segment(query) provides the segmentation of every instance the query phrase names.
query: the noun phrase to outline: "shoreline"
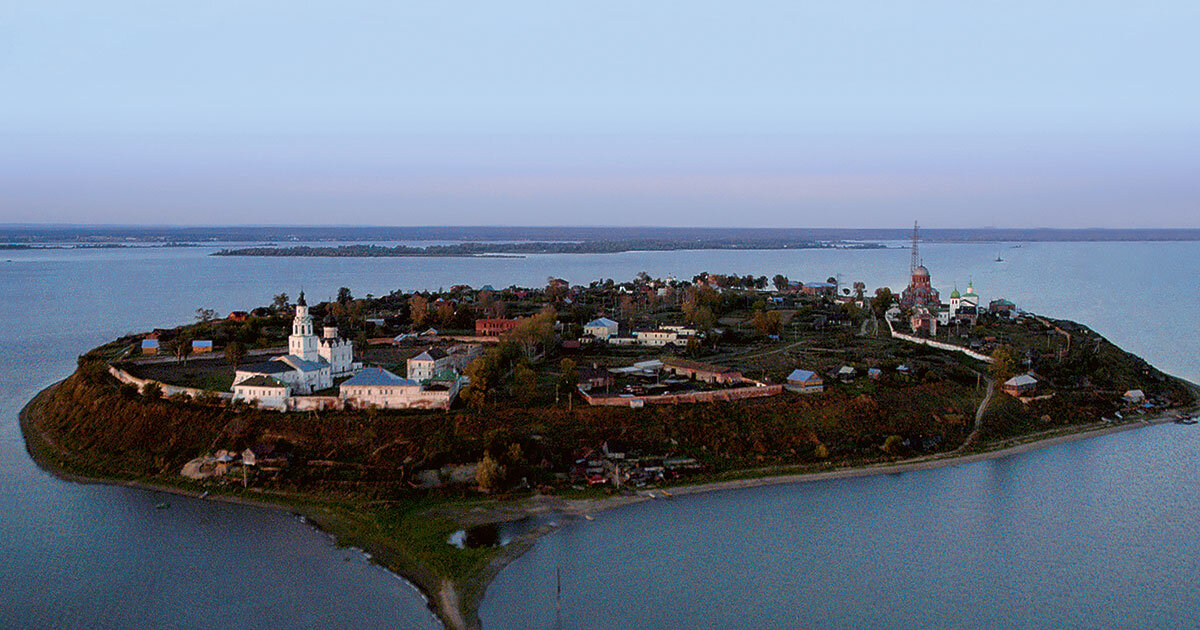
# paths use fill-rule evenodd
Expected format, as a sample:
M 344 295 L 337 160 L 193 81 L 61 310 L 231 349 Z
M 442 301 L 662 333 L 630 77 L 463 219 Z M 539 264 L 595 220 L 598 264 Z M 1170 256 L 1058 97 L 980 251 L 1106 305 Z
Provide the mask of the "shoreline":
M 519 520 L 549 514 L 572 520 L 651 500 L 776 485 L 806 483 L 920 471 L 1003 458 L 1086 439 L 1172 422 L 1179 416 L 1197 413 L 1200 405 L 1166 411 L 1156 416 L 1123 422 L 1081 425 L 1004 440 L 986 451 L 956 451 L 891 462 L 853 466 L 810 472 L 781 472 L 772 475 L 772 469 L 750 469 L 730 472 L 731 479 L 670 486 L 602 498 L 568 499 L 551 495 L 536 495 L 512 501 L 501 508 L 484 508 L 480 524 Z M 307 523 L 332 537 L 338 545 L 356 546 L 371 555 L 371 561 L 415 587 L 444 627 L 456 629 L 479 628 L 478 609 L 492 580 L 509 564 L 521 556 L 541 538 L 563 527 L 563 523 L 543 525 L 518 537 L 500 550 L 473 584 L 473 598 L 464 598 L 453 582 L 423 567 L 407 569 L 387 562 L 402 557 L 404 550 L 354 541 L 342 525 L 342 518 L 329 508 L 304 508 L 286 503 L 288 499 L 309 500 L 309 495 L 287 496 L 264 492 L 262 497 L 247 497 L 217 493 L 203 499 L 283 511 L 302 517 Z M 57 478 L 73 483 L 121 486 L 200 499 L 201 492 L 168 483 L 90 475 L 69 471 L 62 460 L 66 452 L 33 425 L 37 403 L 59 385 L 61 380 L 42 389 L 18 413 L 19 425 L 29 457 L 42 469 Z M 1182 381 L 1194 389 L 1200 389 L 1189 381 Z

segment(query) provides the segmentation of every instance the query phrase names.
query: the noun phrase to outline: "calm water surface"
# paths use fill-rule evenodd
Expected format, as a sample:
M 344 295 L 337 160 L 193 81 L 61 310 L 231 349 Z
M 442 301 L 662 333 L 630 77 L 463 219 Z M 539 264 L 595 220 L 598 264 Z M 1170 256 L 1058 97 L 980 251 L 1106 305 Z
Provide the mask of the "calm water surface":
M 752 627 L 1190 627 L 1200 606 L 1192 581 L 1197 573 L 1196 520 L 1200 507 L 1196 460 L 1199 430 L 1172 425 L 1097 439 L 997 461 L 898 476 L 731 492 L 642 505 L 562 528 L 500 574 L 483 604 L 487 628 Z M 0 252 L 0 589 L 0 628 L 186 628 L 232 624 L 247 628 L 311 627 L 426 628 L 437 626 L 412 588 L 284 513 L 174 498 L 168 511 L 151 509 L 162 497 L 147 492 L 60 482 L 37 469 L 25 454 L 15 414 L 41 388 L 70 373 L 78 352 L 121 334 L 189 321 L 199 306 L 225 312 L 263 304 L 281 290 L 326 299 L 344 285 L 361 294 L 456 285 L 541 285 L 549 274 L 582 283 L 601 278 L 628 279 L 639 271 L 688 278 L 701 271 L 751 273 L 811 280 L 835 276 L 901 288 L 906 278 L 908 251 L 665 252 L 492 259 L 291 259 L 206 257 L 207 249 Z M 1200 381 L 1200 243 L 1038 244 L 1022 245 L 928 245 L 922 251 L 942 293 L 973 279 L 984 300 L 1004 296 L 1033 311 L 1077 319 L 1171 373 Z M 563 612 L 557 615 L 551 585 L 557 568 L 564 576 Z

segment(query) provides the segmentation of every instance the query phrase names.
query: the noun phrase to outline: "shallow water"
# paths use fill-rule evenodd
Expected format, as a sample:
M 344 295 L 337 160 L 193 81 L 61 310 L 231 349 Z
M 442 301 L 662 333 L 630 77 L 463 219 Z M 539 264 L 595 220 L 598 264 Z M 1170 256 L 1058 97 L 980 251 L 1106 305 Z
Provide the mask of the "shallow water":
M 1200 501 L 1194 482 L 1195 428 L 1172 425 L 1059 447 L 1006 460 L 900 476 L 723 493 L 645 504 L 572 524 L 547 538 L 500 575 L 483 604 L 487 628 L 553 627 L 554 603 L 545 578 L 562 566 L 564 583 L 563 627 L 688 627 L 980 626 L 1167 627 L 1200 607 L 1186 581 L 1196 574 L 1195 517 Z M 0 628 L 123 627 L 170 628 L 232 623 L 247 628 L 309 627 L 412 628 L 437 627 L 412 588 L 285 513 L 172 497 L 168 510 L 152 509 L 163 497 L 137 490 L 66 483 L 39 471 L 23 451 L 16 413 L 37 391 L 72 371 L 76 354 L 121 334 L 189 321 L 200 306 L 225 312 L 259 306 L 281 291 L 327 300 L 343 285 L 360 294 L 456 285 L 541 285 L 550 274 L 578 282 L 630 278 L 639 271 L 688 278 L 704 270 L 819 280 L 832 275 L 901 288 L 908 265 L 907 250 L 665 252 L 488 259 L 290 259 L 207 257 L 208 248 L 0 252 L 0 589 Z M 1037 243 L 1003 251 L 1006 263 L 994 263 L 995 245 L 927 245 L 924 259 L 943 294 L 973 278 L 985 300 L 1004 296 L 1033 311 L 1080 320 L 1171 373 L 1199 381 L 1200 243 Z

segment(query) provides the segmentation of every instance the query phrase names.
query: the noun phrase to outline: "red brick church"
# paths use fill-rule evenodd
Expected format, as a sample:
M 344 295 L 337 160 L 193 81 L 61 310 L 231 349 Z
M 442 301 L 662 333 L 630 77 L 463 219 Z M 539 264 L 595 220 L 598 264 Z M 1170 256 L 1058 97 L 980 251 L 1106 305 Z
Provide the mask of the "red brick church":
M 902 306 L 940 306 L 940 293 L 931 286 L 930 272 L 921 262 L 918 247 L 918 227 L 915 222 L 912 241 L 911 280 L 910 285 L 902 292 L 901 301 Z

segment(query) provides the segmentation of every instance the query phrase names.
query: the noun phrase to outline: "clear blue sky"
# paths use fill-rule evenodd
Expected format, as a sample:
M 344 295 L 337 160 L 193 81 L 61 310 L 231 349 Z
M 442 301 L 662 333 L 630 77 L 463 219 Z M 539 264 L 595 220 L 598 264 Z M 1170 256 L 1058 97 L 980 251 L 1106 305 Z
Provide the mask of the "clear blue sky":
M 10 2 L 0 6 L 0 222 L 747 225 L 770 226 L 902 226 L 919 217 L 928 226 L 1200 226 L 1200 94 L 1194 65 L 1200 57 L 1200 4 L 1192 2 L 676 2 L 327 2 Z

